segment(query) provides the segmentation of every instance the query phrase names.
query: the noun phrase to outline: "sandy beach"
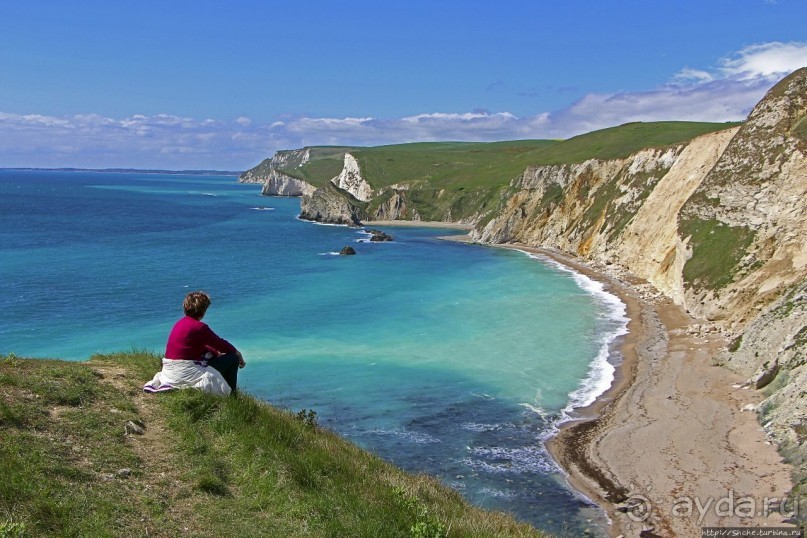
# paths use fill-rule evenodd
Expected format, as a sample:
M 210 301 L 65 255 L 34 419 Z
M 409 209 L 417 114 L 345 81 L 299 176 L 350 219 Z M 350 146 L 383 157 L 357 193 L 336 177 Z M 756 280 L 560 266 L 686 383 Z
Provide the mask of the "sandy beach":
M 716 353 L 726 341 L 704 321 L 692 319 L 682 308 L 659 294 L 648 284 L 605 266 L 595 268 L 556 251 L 539 249 L 517 244 L 496 245 L 546 256 L 605 284 L 608 291 L 618 296 L 627 306 L 629 334 L 621 339 L 617 351 L 624 357 L 611 388 L 589 407 L 577 410 L 579 419 L 564 424 L 559 433 L 546 447 L 566 472 L 569 484 L 602 507 L 612 523 L 608 534 L 613 537 L 700 537 L 702 527 L 727 527 L 788 526 L 785 522 L 793 512 L 793 506 L 782 501 L 791 488 L 790 469 L 765 437 L 755 412 L 742 411 L 747 404 L 758 404 L 763 396 L 740 386 L 745 380 L 713 362 Z M 444 239 L 464 240 L 463 236 Z

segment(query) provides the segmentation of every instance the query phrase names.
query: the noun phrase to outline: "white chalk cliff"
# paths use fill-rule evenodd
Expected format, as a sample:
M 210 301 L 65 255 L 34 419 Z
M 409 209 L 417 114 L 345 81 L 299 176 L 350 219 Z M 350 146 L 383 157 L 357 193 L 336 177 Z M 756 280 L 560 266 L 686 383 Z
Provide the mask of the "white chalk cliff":
M 331 180 L 337 187 L 348 192 L 357 199 L 364 202 L 369 201 L 373 196 L 373 189 L 363 177 L 357 160 L 350 154 L 346 153 L 344 157 L 344 165 L 340 174 Z
M 310 147 L 297 150 L 279 151 L 270 159 L 266 159 L 257 166 L 244 172 L 239 178 L 239 183 L 263 183 L 262 194 L 269 196 L 287 196 L 294 197 L 312 194 L 316 190 L 314 186 L 303 180 L 284 173 L 281 169 L 289 170 L 303 166 L 310 160 Z

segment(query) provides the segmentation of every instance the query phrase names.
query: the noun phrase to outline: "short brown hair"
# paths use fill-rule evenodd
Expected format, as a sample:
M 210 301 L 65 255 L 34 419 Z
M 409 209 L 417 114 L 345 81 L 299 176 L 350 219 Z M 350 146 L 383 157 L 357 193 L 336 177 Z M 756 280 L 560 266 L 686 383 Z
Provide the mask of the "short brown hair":
M 209 296 L 204 291 L 195 291 L 189 293 L 184 300 L 183 305 L 184 313 L 188 316 L 198 320 L 202 318 L 211 303 Z

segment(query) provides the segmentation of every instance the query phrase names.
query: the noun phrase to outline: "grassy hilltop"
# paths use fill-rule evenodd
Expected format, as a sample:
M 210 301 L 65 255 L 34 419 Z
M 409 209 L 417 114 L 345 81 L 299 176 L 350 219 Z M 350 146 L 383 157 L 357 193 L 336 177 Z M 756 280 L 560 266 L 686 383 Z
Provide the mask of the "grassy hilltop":
M 364 178 L 375 190 L 397 184 L 448 190 L 505 187 L 529 166 L 579 163 L 591 159 L 603 160 L 626 157 L 644 148 L 673 146 L 701 135 L 738 125 L 738 123 L 716 123 L 672 121 L 668 122 L 637 122 L 591 132 L 565 140 L 526 140 L 484 143 L 464 142 L 437 142 L 415 143 L 370 147 L 337 147 L 319 146 L 311 147 L 310 159 L 305 165 L 279 169 L 284 173 L 306 181 L 318 187 L 338 175 L 342 168 L 344 153 L 350 152 L 359 162 Z
M 316 425 L 315 416 L 279 410 L 250 396 L 221 398 L 190 390 L 147 396 L 140 389 L 159 367 L 159 357 L 145 352 L 95 356 L 85 363 L 0 357 L 0 536 L 234 536 L 333 537 L 543 536 L 528 525 L 516 523 L 510 516 L 470 507 L 457 493 L 431 477 L 410 475 Z M 144 433 L 126 432 L 131 430 L 144 425 Z

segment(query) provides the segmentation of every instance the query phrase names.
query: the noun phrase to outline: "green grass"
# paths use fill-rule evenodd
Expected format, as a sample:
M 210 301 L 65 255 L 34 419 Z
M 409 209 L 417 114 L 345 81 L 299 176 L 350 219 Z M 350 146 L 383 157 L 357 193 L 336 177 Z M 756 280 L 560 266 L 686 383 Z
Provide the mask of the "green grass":
M 530 156 L 534 164 L 550 165 L 580 163 L 590 159 L 608 160 L 627 157 L 640 150 L 648 148 L 665 148 L 686 142 L 701 135 L 726 129 L 739 125 L 739 123 L 717 123 L 670 121 L 666 122 L 636 122 L 591 132 L 568 139 Z
M 521 174 L 532 162 L 530 155 L 557 143 L 553 140 L 526 140 L 506 142 L 486 143 L 451 142 L 405 144 L 356 149 L 352 153 L 359 163 L 363 176 L 376 189 L 399 183 L 453 190 L 460 188 L 497 187 L 508 185 L 512 179 Z
M 792 134 L 803 142 L 807 143 L 807 116 L 804 116 L 795 124 L 792 130 Z
M 309 148 L 310 152 L 310 159 L 308 163 L 298 167 L 284 168 L 279 169 L 285 174 L 303 180 L 317 187 L 321 186 L 326 182 L 339 174 L 343 168 L 344 156 L 345 152 L 351 152 L 354 148 L 350 147 L 334 146 L 314 146 Z
M 460 495 L 432 478 L 407 474 L 316 425 L 315 416 L 280 410 L 243 393 L 237 398 L 215 397 L 191 390 L 154 395 L 142 394 L 141 386 L 159 366 L 159 358 L 146 352 L 97 356 L 83 363 L 0 357 L 0 522 L 0 530 L 8 536 L 142 536 L 146 535 L 241 536 L 402 536 L 542 536 L 536 530 L 501 513 L 488 512 L 469 506 Z M 147 435 L 126 437 L 123 424 L 135 418 L 145 422 Z M 132 470 L 129 476 L 117 475 L 123 467 Z
M 683 275 L 685 282 L 697 289 L 701 288 L 719 290 L 732 282 L 740 261 L 746 253 L 746 250 L 753 240 L 754 232 L 747 227 L 732 227 L 714 219 L 706 221 L 692 219 L 681 221 L 680 230 L 682 237 L 692 236 L 689 243 L 693 251 L 693 255 L 686 263 L 683 270 Z

